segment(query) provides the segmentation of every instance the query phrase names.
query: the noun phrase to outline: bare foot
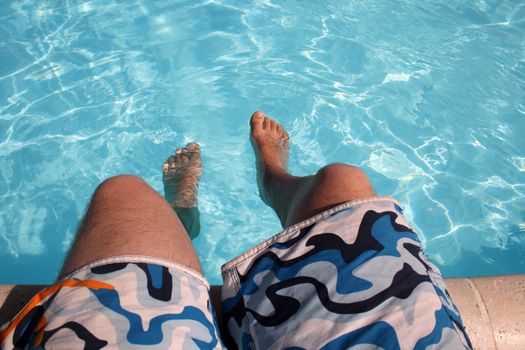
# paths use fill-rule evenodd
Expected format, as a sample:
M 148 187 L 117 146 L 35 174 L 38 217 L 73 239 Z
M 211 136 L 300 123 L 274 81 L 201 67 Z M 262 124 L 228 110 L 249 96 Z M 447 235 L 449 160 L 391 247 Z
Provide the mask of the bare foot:
M 251 131 L 251 135 L 250 139 L 256 156 L 257 174 L 257 178 L 260 196 L 266 204 L 271 205 L 269 193 L 266 192 L 265 180 L 274 175 L 288 175 L 288 162 L 289 136 L 282 126 L 270 118 L 266 117 L 263 112 L 257 111 L 252 116 L 250 120 Z
M 200 146 L 196 143 L 188 143 L 186 147 L 181 149 L 176 149 L 176 154 L 168 158 L 163 165 L 163 178 L 165 197 L 172 207 L 179 208 L 186 208 L 197 207 L 197 194 L 200 177 L 202 173 L 202 164 L 200 154 Z
M 175 210 L 181 220 L 189 235 L 192 239 L 196 237 L 200 231 L 200 227 L 198 207 L 198 187 L 200 178 L 202 174 L 202 163 L 201 159 L 200 148 L 197 143 L 188 143 L 186 147 L 181 149 L 176 149 L 176 154 L 168 158 L 163 165 L 163 178 L 165 198 Z

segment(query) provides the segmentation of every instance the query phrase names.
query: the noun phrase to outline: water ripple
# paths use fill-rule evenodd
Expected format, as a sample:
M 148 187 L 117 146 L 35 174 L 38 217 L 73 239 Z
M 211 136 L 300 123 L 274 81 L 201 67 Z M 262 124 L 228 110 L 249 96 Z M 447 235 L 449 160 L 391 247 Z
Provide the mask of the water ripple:
M 154 188 L 161 190 L 159 166 L 176 146 L 196 140 L 202 143 L 205 168 L 201 190 L 203 233 L 196 242 L 206 274 L 217 284 L 219 264 L 280 229 L 272 211 L 259 202 L 248 135 L 247 118 L 254 109 L 262 109 L 283 123 L 292 137 L 290 168 L 298 175 L 310 174 L 326 163 L 338 161 L 356 164 L 367 170 L 378 192 L 399 197 L 420 234 L 428 252 L 448 276 L 525 272 L 523 227 L 525 208 L 525 147 L 521 131 L 525 129 L 525 5 L 512 2 L 460 1 L 449 3 L 406 0 L 393 4 L 379 0 L 310 3 L 307 7 L 296 2 L 223 0 L 176 3 L 169 1 L 43 1 L 8 0 L 0 3 L 0 204 L 0 252 L 9 267 L 33 266 L 25 276 L 7 271 L 0 275 L 1 282 L 49 283 L 54 277 L 92 192 L 102 179 L 118 173 L 135 173 L 145 178 Z

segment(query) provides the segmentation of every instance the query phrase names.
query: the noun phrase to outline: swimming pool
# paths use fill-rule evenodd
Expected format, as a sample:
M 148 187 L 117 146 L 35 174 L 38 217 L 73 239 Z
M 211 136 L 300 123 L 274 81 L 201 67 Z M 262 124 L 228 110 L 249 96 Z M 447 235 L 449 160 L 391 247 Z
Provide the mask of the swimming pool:
M 55 278 L 89 198 L 99 182 L 115 174 L 130 173 L 142 176 L 153 187 L 161 191 L 160 165 L 175 147 L 196 139 L 202 146 L 204 170 L 200 191 L 202 230 L 195 242 L 205 272 L 212 283 L 220 283 L 219 265 L 281 229 L 275 216 L 258 198 L 253 157 L 248 139 L 248 117 L 257 108 L 280 121 L 290 132 L 292 143 L 290 170 L 297 175 L 313 174 L 320 166 L 336 161 L 357 164 L 367 171 L 378 193 L 398 197 L 421 236 L 427 252 L 447 277 L 525 272 L 525 5 L 518 1 L 372 1 L 176 1 L 7 1 L 0 3 L 0 254 L 4 263 L 0 273 L 0 283 L 50 283 Z

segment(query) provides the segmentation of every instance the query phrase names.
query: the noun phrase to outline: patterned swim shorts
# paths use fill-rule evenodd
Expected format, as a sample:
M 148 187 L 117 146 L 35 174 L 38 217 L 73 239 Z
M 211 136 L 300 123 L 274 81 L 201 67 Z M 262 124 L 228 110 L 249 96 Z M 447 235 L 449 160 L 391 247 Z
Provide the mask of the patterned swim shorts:
M 20 348 L 29 349 L 124 349 L 135 348 L 178 349 L 223 349 L 209 296 L 209 285 L 200 274 L 185 267 L 165 260 L 134 256 L 123 256 L 105 259 L 79 269 L 57 283 L 37 294 L 29 303 L 0 333 L 0 349 Z
M 223 266 L 222 271 L 224 282 L 222 293 L 223 318 L 229 331 L 227 343 L 242 349 L 361 349 L 461 349 L 472 348 L 457 309 L 450 299 L 439 270 L 425 257 L 417 236 L 408 226 L 396 201 L 386 197 L 377 197 L 345 203 L 289 228 L 241 255 Z
M 251 249 L 223 266 L 222 313 L 228 332 L 222 336 L 228 347 L 246 349 L 453 349 L 472 348 L 457 309 L 450 299 L 439 271 L 423 254 L 417 235 L 409 228 L 396 201 L 384 196 L 345 203 L 291 227 Z M 209 294 L 209 285 L 200 274 L 183 266 L 159 259 L 133 256 L 107 258 L 80 269 L 54 285 L 41 291 L 15 318 L 0 331 L 0 348 L 51 349 L 151 348 L 164 349 L 223 349 Z

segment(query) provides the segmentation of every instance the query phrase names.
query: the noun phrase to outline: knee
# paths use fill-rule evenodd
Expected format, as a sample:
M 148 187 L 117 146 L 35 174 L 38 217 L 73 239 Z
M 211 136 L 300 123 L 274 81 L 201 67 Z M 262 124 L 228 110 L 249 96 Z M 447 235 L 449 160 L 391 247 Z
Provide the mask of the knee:
M 361 193 L 364 195 L 371 196 L 376 194 L 365 172 L 358 167 L 346 164 L 338 163 L 333 163 L 321 168 L 316 175 L 315 178 L 317 184 L 323 184 L 330 187 L 334 187 L 341 189 L 351 189 L 352 191 Z
M 368 180 L 367 176 L 363 170 L 355 166 L 350 165 L 341 163 L 332 163 L 322 168 L 317 172 L 316 177 L 320 179 L 329 180 L 359 180 Z
M 118 175 L 109 178 L 103 181 L 97 188 L 95 192 L 94 196 L 102 196 L 106 197 L 115 194 L 120 194 L 124 192 L 128 194 L 132 193 L 134 191 L 142 189 L 148 186 L 145 181 L 141 178 L 137 176 L 131 175 Z

